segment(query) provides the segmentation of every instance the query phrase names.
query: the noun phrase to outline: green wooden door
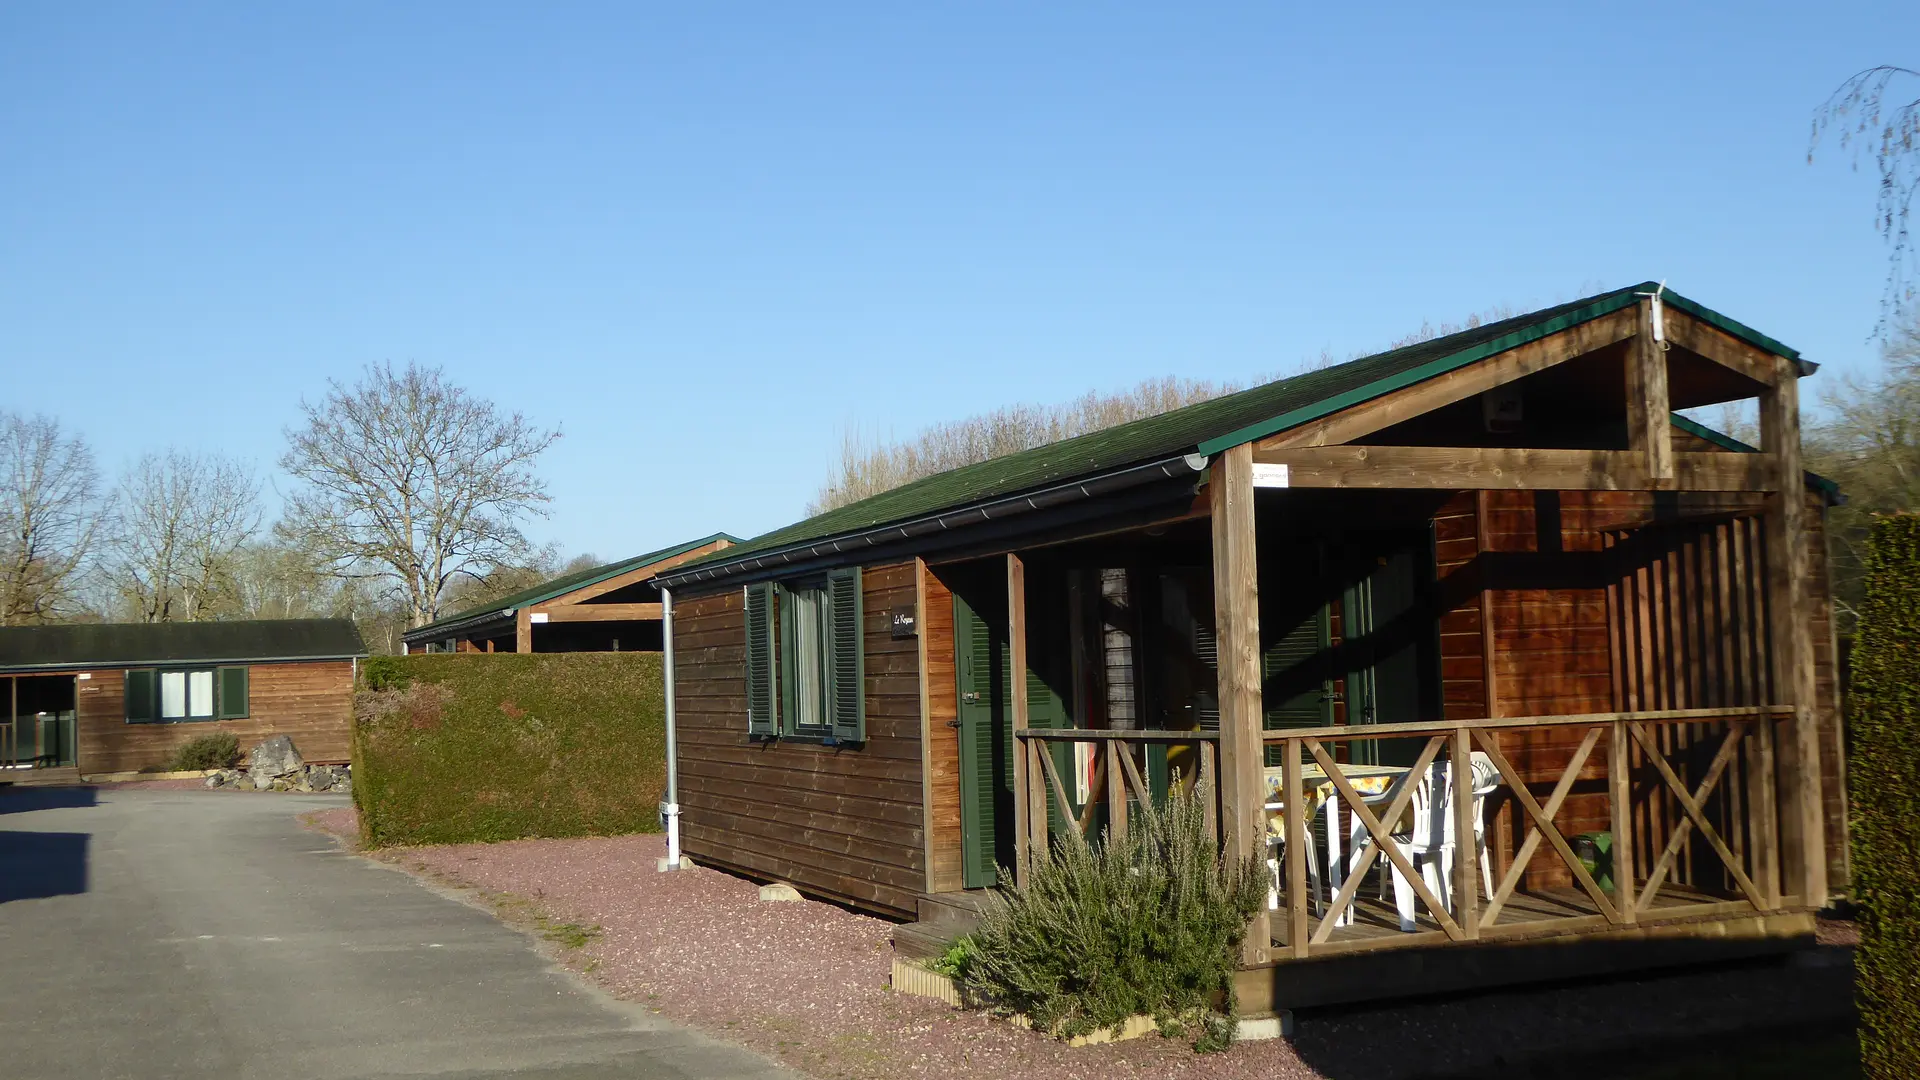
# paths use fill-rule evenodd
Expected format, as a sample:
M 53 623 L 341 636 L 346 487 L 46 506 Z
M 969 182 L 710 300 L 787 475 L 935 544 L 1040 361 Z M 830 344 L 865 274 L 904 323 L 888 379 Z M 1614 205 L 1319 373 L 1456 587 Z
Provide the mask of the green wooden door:
M 1438 625 L 1424 600 L 1434 579 L 1434 567 L 1431 534 L 1402 536 L 1383 546 L 1385 553 L 1374 557 L 1370 570 L 1346 589 L 1343 598 L 1343 635 L 1355 646 L 1351 653 L 1354 658 L 1347 680 L 1350 724 L 1385 724 L 1415 722 L 1438 715 Z M 1362 740 L 1353 744 L 1352 759 L 1361 764 L 1412 765 L 1425 739 Z
M 1327 667 L 1331 641 L 1329 608 L 1324 604 L 1315 605 L 1303 617 L 1297 610 L 1287 617 L 1296 621 L 1278 623 L 1284 630 L 1262 650 L 1263 727 L 1267 730 L 1327 726 L 1333 723 L 1333 683 Z M 1281 763 L 1280 747 L 1267 746 L 1264 764 L 1273 768 Z
M 983 617 L 956 591 L 954 601 L 961 821 L 963 856 L 963 884 L 970 889 L 995 885 L 1001 854 L 998 839 L 1003 827 L 1011 835 L 1011 739 L 1004 696 L 1004 634 L 995 632 L 995 622 Z

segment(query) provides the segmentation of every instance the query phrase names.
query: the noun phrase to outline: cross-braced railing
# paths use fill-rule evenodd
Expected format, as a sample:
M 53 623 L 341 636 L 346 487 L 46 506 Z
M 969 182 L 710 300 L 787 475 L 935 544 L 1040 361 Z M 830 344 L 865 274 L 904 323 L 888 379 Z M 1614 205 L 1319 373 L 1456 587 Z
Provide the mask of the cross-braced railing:
M 1691 918 L 1771 912 L 1783 908 L 1776 726 L 1793 721 L 1791 707 L 1764 706 L 1465 720 L 1373 726 L 1282 729 L 1265 732 L 1264 840 L 1275 873 L 1267 922 L 1276 961 L 1347 951 L 1597 931 Z M 1220 744 L 1217 732 L 1024 729 L 1016 732 L 1016 792 L 1022 861 L 1060 831 L 1095 840 L 1103 829 L 1124 834 L 1130 817 L 1177 786 L 1204 780 L 1210 832 L 1236 810 L 1219 795 Z M 1389 887 L 1412 894 L 1394 909 L 1383 902 Z M 1177 746 L 1181 761 L 1170 767 L 1167 751 Z
M 1263 739 L 1280 757 L 1277 883 L 1273 931 L 1280 958 L 1302 959 L 1327 952 L 1628 927 L 1644 922 L 1780 909 L 1775 723 L 1794 714 L 1783 706 L 1494 719 L 1269 732 Z M 1355 919 L 1354 907 L 1380 859 L 1425 910 L 1410 930 L 1385 918 Z M 1378 795 L 1363 794 L 1348 775 L 1355 770 L 1336 754 L 1390 738 L 1413 763 Z M 1589 832 L 1607 835 L 1605 883 L 1575 849 L 1575 841 Z M 1309 881 L 1317 842 L 1334 851 L 1349 838 L 1351 854 L 1329 861 L 1324 890 Z M 1416 857 L 1431 858 L 1443 838 L 1453 870 L 1437 890 Z M 1476 799 L 1474 770 L 1441 763 L 1483 761 L 1495 782 Z M 1453 817 L 1451 827 L 1406 820 L 1414 803 Z M 1491 859 L 1497 884 L 1485 894 L 1478 859 Z M 1544 845 L 1557 857 L 1542 866 L 1535 857 Z

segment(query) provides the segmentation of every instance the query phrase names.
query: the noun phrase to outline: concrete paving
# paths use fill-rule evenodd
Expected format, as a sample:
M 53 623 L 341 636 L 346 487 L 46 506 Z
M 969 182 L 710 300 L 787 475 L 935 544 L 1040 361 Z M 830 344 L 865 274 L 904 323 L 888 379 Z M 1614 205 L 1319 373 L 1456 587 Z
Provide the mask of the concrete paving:
M 402 873 L 338 849 L 329 838 L 298 826 L 297 813 L 345 803 L 340 797 L 116 790 L 110 789 L 0 789 L 0 1076 L 22 1078 L 148 1078 L 222 1076 L 368 1078 L 430 1075 L 461 1080 L 509 1076 L 556 1079 L 792 1077 L 758 1054 L 700 1035 L 609 997 L 542 957 L 528 938 L 476 909 L 430 890 Z

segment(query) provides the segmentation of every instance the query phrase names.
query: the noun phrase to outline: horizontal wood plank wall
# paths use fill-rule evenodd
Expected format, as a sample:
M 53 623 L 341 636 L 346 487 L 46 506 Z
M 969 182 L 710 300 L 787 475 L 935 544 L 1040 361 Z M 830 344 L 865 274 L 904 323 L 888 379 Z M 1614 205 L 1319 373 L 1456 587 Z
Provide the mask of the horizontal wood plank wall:
M 248 719 L 170 723 L 126 723 L 122 669 L 93 670 L 90 679 L 77 682 L 76 724 L 78 764 L 83 774 L 129 771 L 166 764 L 177 747 L 196 736 L 224 731 L 237 735 L 243 753 L 273 735 L 288 734 L 305 760 L 318 763 L 344 763 L 349 760 L 354 666 L 351 661 L 320 661 L 249 666 Z
M 745 634 L 740 590 L 676 598 L 674 652 L 683 848 L 690 856 L 755 878 L 786 881 L 808 892 L 890 916 L 913 917 L 924 882 L 920 690 L 916 640 L 891 637 L 891 610 L 915 604 L 915 568 L 909 563 L 867 568 L 863 574 L 867 741 L 861 747 L 830 747 L 785 740 L 758 743 L 748 740 L 744 677 Z
M 1480 566 L 1479 492 L 1464 492 L 1454 495 L 1434 516 L 1436 571 L 1440 601 L 1439 621 L 1443 718 L 1451 720 L 1488 717 L 1487 673 Z
M 932 797 L 932 833 L 928 847 L 932 857 L 928 888 L 932 893 L 964 889 L 959 767 L 958 710 L 955 664 L 954 617 L 951 589 L 939 579 L 937 566 L 926 569 L 926 608 L 921 612 L 920 631 L 925 641 L 927 694 L 931 740 L 927 757 Z

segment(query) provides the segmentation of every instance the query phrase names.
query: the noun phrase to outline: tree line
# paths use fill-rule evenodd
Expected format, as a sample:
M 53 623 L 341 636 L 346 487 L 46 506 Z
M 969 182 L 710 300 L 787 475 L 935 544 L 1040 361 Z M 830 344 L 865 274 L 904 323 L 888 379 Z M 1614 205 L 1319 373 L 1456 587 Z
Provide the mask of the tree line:
M 318 400 L 303 400 L 277 465 L 291 482 L 276 520 L 268 521 L 263 478 L 252 463 L 226 455 L 166 447 L 143 454 L 109 480 L 84 436 L 51 417 L 0 411 L 0 626 L 77 621 L 175 621 L 319 617 L 352 617 L 374 651 L 397 651 L 401 631 L 596 561 L 588 554 L 563 563 L 555 547 L 534 546 L 521 529 L 528 519 L 545 515 L 550 496 L 534 465 L 559 435 L 450 383 L 439 367 L 371 365 L 351 385 L 332 380 Z

